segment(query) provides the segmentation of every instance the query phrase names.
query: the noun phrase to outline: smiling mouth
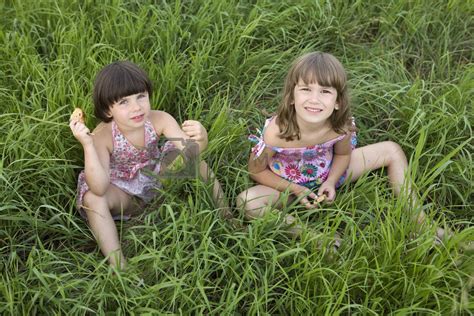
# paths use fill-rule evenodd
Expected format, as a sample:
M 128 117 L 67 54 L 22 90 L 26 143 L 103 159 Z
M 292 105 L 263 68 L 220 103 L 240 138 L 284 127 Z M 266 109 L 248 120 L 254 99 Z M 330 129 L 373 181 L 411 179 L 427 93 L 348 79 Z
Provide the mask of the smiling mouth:
M 143 118 L 144 114 L 140 114 L 142 115 L 138 115 L 131 118 L 133 120 L 137 120 Z
M 317 108 L 309 107 L 305 107 L 305 111 L 306 110 L 313 113 L 317 113 L 322 112 L 322 110 Z

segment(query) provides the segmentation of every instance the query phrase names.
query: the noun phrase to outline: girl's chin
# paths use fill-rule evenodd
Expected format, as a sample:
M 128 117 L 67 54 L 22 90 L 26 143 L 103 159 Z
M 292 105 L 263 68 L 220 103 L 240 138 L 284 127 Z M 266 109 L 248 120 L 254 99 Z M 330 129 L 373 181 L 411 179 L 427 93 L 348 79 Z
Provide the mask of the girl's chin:
M 315 122 L 313 123 L 324 121 L 327 119 L 322 113 L 318 113 L 313 115 L 306 113 L 302 114 L 304 115 L 298 115 L 301 120 L 308 123 Z

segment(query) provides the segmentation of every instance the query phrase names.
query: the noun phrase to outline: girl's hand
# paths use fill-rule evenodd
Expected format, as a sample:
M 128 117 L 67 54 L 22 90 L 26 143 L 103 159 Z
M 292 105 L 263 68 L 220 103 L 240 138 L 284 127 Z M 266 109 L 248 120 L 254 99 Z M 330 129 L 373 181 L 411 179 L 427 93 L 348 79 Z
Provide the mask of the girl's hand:
M 303 186 L 293 183 L 292 183 L 290 188 L 292 193 L 298 197 L 299 203 L 306 207 L 308 209 L 316 208 L 317 206 L 318 205 L 313 202 L 317 199 L 318 196 L 313 192 L 309 189 Z
M 189 137 L 194 140 L 198 142 L 205 141 L 207 141 L 207 132 L 206 130 L 200 122 L 192 120 L 188 120 L 183 122 L 182 127 L 183 132 Z
M 327 181 L 322 183 L 318 191 L 318 195 L 326 194 L 326 198 L 325 201 L 328 202 L 333 202 L 335 198 L 336 194 L 335 184 Z
M 85 124 L 79 121 L 72 120 L 69 124 L 70 128 L 73 133 L 74 137 L 84 146 L 89 145 L 93 143 L 93 139 L 91 135 L 90 136 L 90 131 Z

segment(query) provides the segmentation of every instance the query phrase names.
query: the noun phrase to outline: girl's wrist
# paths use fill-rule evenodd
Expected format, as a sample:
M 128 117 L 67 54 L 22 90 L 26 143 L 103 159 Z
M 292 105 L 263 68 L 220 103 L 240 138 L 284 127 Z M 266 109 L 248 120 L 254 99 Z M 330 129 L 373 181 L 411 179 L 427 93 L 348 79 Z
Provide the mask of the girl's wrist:
M 82 143 L 82 144 L 84 151 L 96 150 L 95 149 L 93 141 L 89 141 L 91 142 Z
M 323 182 L 326 183 L 328 185 L 330 185 L 334 187 L 336 186 L 337 180 L 329 178 L 325 181 Z
M 301 189 L 301 186 L 295 183 L 291 182 L 290 181 L 289 189 L 292 194 L 296 194 L 300 193 Z

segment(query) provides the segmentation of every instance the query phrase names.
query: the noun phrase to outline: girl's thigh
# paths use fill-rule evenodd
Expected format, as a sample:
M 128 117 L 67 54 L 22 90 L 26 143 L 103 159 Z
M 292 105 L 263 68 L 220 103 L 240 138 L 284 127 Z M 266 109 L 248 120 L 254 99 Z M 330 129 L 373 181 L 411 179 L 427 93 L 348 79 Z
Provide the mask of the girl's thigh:
M 287 200 L 292 200 L 291 196 L 285 193 L 283 193 L 275 189 L 262 185 L 258 185 L 253 187 L 252 187 L 241 193 L 241 198 L 245 201 L 247 205 L 247 209 L 258 208 L 264 206 L 270 206 L 280 207 L 286 199 L 281 198 L 285 195 L 287 195 L 289 199 Z
M 143 206 L 143 201 L 123 191 L 123 190 L 112 184 L 108 188 L 106 195 L 109 206 L 110 211 L 112 216 L 121 215 L 134 215 L 140 212 L 140 210 Z

